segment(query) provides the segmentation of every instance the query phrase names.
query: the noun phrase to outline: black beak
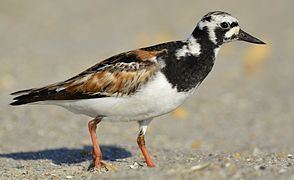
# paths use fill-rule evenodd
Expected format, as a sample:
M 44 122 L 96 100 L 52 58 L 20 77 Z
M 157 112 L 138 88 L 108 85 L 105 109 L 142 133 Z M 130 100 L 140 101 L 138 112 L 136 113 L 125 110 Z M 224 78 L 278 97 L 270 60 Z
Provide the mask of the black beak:
M 254 37 L 240 29 L 238 36 L 238 40 L 244 41 L 257 44 L 267 44 L 262 41 Z

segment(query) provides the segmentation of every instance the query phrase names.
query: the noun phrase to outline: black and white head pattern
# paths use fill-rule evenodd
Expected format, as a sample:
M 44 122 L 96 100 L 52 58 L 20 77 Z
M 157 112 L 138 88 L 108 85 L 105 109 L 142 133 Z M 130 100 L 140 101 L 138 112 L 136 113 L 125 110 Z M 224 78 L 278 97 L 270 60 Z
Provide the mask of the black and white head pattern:
M 205 15 L 198 24 L 198 28 L 201 30 L 205 30 L 208 32 L 209 38 L 214 44 L 219 46 L 223 44 L 224 43 L 230 42 L 236 40 L 240 29 L 239 24 L 237 19 L 232 16 L 228 13 L 219 11 L 214 11 L 216 12 L 211 12 Z

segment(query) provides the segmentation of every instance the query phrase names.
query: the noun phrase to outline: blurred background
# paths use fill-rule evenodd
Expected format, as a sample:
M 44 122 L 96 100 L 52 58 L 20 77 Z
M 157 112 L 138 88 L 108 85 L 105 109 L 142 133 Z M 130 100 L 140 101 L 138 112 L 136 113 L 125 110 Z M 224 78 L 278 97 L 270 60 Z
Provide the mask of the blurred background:
M 21 89 L 37 87 L 64 80 L 108 57 L 124 51 L 168 41 L 183 39 L 189 36 L 199 19 L 208 12 L 218 10 L 229 12 L 239 19 L 241 27 L 246 31 L 266 42 L 267 46 L 260 46 L 239 42 L 224 45 L 216 61 L 214 69 L 195 94 L 181 107 L 172 113 L 155 119 L 151 124 L 146 137 L 147 145 L 151 150 L 156 162 L 162 169 L 164 164 L 172 169 L 170 162 L 175 151 L 192 157 L 196 153 L 204 154 L 200 159 L 209 154 L 225 153 L 232 154 L 250 154 L 261 155 L 269 153 L 293 154 L 294 144 L 294 93 L 293 72 L 294 40 L 294 2 L 290 0 L 278 1 L 261 0 L 239 1 L 232 0 L 222 1 L 205 1 L 187 0 L 183 1 L 155 0 L 143 1 L 127 0 L 123 1 L 89 0 L 80 1 L 70 0 L 25 0 L 0 0 L 0 159 L 6 167 L 5 174 L 21 174 L 23 169 L 16 172 L 12 169 L 20 165 L 30 174 L 36 170 L 25 169 L 29 165 L 33 167 L 42 164 L 45 169 L 39 171 L 39 175 L 44 175 L 46 170 L 57 171 L 55 166 L 50 164 L 55 159 L 44 154 L 45 149 L 56 153 L 57 158 L 65 158 L 66 152 L 60 157 L 63 148 L 83 150 L 83 147 L 91 145 L 87 129 L 88 117 L 73 114 L 61 108 L 52 106 L 30 106 L 12 107 L 8 105 L 12 99 L 9 93 Z M 138 128 L 136 123 L 120 123 L 112 124 L 108 122 L 99 124 L 98 133 L 101 144 L 107 147 L 117 146 L 133 155 L 126 160 L 130 165 L 134 160 L 141 160 L 136 143 Z M 57 166 L 70 171 L 79 166 L 73 163 L 70 167 Z M 37 152 L 22 156 L 19 152 Z M 86 166 L 88 162 L 83 161 L 81 167 Z M 41 158 L 32 158 L 39 153 Z M 125 167 L 119 162 L 117 166 Z M 242 171 L 242 166 L 238 166 Z

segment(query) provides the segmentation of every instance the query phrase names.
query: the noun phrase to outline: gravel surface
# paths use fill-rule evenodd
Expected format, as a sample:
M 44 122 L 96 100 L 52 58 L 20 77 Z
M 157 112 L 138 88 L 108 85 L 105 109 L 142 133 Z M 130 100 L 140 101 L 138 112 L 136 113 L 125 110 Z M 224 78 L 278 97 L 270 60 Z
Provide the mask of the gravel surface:
M 159 1 L 75 1 L 71 0 L 53 1 L 34 1 L 0 0 L 0 7 L 0 127 L 0 179 L 139 179 L 228 179 L 294 179 L 294 110 L 294 67 L 293 63 L 294 2 L 290 0 L 278 1 L 261 0 L 257 1 L 208 1 L 198 2 L 191 0 L 181 2 L 165 0 Z M 9 93 L 16 90 L 44 85 L 65 79 L 78 73 L 102 59 L 123 51 L 161 42 L 185 38 L 190 33 L 201 16 L 212 10 L 221 10 L 231 12 L 240 20 L 243 29 L 268 43 L 262 47 L 239 42 L 226 45 L 222 48 L 213 71 L 192 98 L 174 112 L 155 119 L 151 124 L 146 136 L 147 146 L 157 166 L 153 169 L 147 168 L 136 144 L 138 128 L 136 123 L 101 123 L 97 131 L 105 160 L 115 166 L 116 170 L 87 171 L 91 158 L 91 145 L 87 127 L 88 117 L 73 114 L 61 108 L 52 106 L 30 106 L 12 107 L 8 105 L 11 100 Z

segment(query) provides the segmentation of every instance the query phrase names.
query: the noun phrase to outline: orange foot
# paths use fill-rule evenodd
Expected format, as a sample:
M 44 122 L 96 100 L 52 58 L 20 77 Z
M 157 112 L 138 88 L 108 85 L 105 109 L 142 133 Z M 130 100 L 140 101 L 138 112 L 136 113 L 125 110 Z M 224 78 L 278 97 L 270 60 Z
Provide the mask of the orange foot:
M 151 168 L 154 168 L 155 166 L 153 162 L 151 161 L 147 162 L 149 161 L 146 161 L 147 166 Z

